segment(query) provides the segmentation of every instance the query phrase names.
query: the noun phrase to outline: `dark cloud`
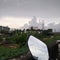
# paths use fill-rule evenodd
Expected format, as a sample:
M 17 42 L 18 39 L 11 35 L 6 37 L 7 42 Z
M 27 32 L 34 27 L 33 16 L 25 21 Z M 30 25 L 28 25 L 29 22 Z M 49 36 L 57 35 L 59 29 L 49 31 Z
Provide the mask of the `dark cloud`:
M 34 16 L 45 17 L 60 17 L 60 0 L 0 0 L 0 16 L 24 16 L 22 17 L 26 16 L 30 16 L 29 17 L 36 15 Z

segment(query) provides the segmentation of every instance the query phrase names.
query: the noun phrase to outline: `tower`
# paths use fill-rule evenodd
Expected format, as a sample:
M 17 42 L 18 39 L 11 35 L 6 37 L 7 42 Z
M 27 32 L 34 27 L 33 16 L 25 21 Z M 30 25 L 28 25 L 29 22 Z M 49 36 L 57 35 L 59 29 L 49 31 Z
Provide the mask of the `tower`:
M 42 30 L 44 30 L 44 19 L 42 22 Z

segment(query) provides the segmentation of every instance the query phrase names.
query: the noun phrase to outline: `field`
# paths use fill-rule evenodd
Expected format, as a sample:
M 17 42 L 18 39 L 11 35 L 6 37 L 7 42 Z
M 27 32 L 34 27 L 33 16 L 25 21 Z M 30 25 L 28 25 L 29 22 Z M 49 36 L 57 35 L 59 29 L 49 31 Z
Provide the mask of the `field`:
M 0 36 L 0 60 L 7 60 L 11 58 L 17 57 L 26 53 L 28 52 L 26 51 L 29 51 L 27 44 L 28 39 L 29 35 L 32 35 L 46 43 L 48 46 L 56 43 L 57 40 L 60 40 L 60 35 L 55 35 L 57 34 L 50 35 L 52 34 L 49 35 L 47 31 L 45 31 L 41 33 L 38 32 L 40 31 L 34 31 L 36 30 L 32 31 L 33 30 L 25 32 L 24 31 L 23 29 L 22 33 L 20 30 L 16 30 L 14 31 L 8 35 L 6 35 Z
M 24 46 L 20 48 L 5 48 L 7 47 L 0 46 L 0 60 L 8 60 L 9 58 L 13 58 L 21 55 L 27 52 L 28 50 L 29 49 L 25 46 Z

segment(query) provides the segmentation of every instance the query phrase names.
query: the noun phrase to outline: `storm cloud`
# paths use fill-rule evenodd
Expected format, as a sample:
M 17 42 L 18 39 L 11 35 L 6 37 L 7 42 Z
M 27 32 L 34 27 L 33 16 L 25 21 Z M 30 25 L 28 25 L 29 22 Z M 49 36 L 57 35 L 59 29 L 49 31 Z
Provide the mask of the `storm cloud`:
M 26 17 L 26 16 L 30 17 L 34 16 L 43 17 L 60 17 L 60 0 L 0 0 L 0 14 L 1 18 L 3 16 L 16 16 L 14 17 L 19 16 L 21 16 Z
M 18 18 L 18 17 L 21 17 L 23 18 L 26 17 L 28 19 L 28 18 L 31 18 L 32 16 L 35 16 L 39 18 L 43 18 L 44 21 L 46 21 L 45 25 L 47 23 L 53 21 L 57 23 L 57 22 L 60 22 L 60 0 L 0 0 L 0 20 L 2 20 L 1 18 L 7 17 L 10 18 L 10 17 L 15 18 L 15 17 Z M 34 25 L 35 26 L 36 25 L 36 26 L 39 26 L 39 28 L 41 28 L 41 22 L 36 22 L 36 20 L 35 21 L 32 19 L 31 21 L 29 21 L 29 23 L 27 24 L 27 23 L 23 26 L 24 27 L 28 28 L 28 26 L 31 26 Z M 55 27 L 55 29 L 58 29 L 57 32 L 60 28 L 59 27 L 60 24 L 54 24 L 52 28 L 54 28 Z M 19 22 L 15 22 L 15 20 L 12 20 L 14 24 L 14 26 L 18 27 L 15 24 L 15 23 L 17 24 L 19 23 L 19 24 L 24 24 L 20 22 L 20 23 Z M 6 22 L 6 24 L 8 24 L 9 27 L 9 24 L 11 24 L 11 23 L 8 23 Z M 50 25 L 48 25 L 48 27 L 51 27 L 51 24 Z M 3 25 L 5 24 L 5 21 Z M 18 25 L 18 26 L 21 26 L 21 25 Z M 3 24 L 1 23 L 0 25 Z M 33 23 L 34 21 L 35 23 Z M 47 18 L 47 19 L 46 19 Z M 49 19 L 50 19 L 50 20 Z M 4 20 L 3 20 L 4 21 Z M 21 20 L 20 20 L 21 21 Z M 12 26 L 12 25 L 11 26 Z

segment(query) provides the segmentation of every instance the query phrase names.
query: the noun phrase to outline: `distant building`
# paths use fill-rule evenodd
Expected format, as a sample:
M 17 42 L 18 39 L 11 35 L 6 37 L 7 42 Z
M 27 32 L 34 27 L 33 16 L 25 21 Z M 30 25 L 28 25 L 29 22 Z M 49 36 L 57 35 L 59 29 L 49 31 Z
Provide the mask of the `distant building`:
M 0 26 L 0 32 L 2 30 L 2 26 Z
M 8 26 L 4 27 L 5 26 L 0 26 L 0 31 L 4 31 L 8 32 L 10 29 Z
M 10 29 L 8 26 L 7 27 L 3 27 L 2 30 L 7 31 L 11 30 Z

